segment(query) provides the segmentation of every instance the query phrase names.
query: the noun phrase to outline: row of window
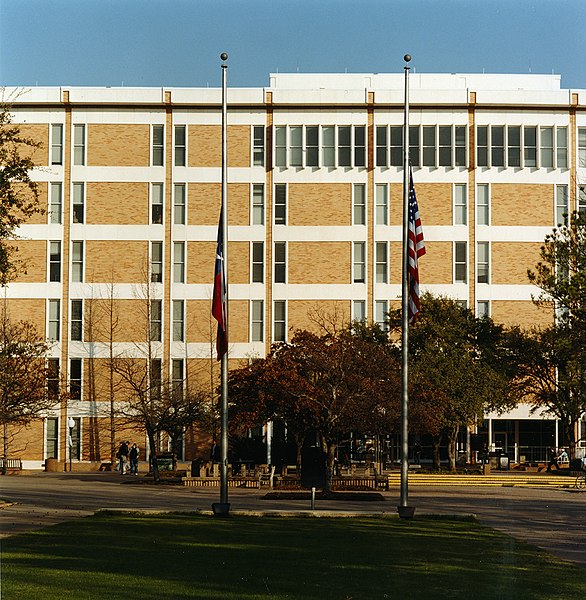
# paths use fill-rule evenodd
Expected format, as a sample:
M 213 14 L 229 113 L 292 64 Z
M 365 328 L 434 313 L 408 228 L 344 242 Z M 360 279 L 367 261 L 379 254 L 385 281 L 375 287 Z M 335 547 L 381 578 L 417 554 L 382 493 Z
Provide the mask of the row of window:
M 478 125 L 476 129 L 476 163 L 480 167 L 568 168 L 568 128 L 564 126 Z M 366 167 L 366 125 L 292 125 L 274 127 L 274 162 L 276 167 Z M 467 127 L 458 125 L 417 125 L 409 127 L 409 157 L 412 166 L 435 167 L 467 167 Z M 377 167 L 403 166 L 403 126 L 376 126 L 375 141 L 375 163 Z M 151 125 L 151 166 L 164 166 L 165 152 L 165 125 Z M 187 125 L 174 125 L 174 166 L 187 166 Z M 73 127 L 73 165 L 86 165 L 86 125 L 76 123 Z M 64 124 L 51 124 L 51 165 L 62 165 L 64 160 Z M 265 166 L 265 126 L 252 126 L 252 166 Z M 578 128 L 578 165 L 586 167 L 586 128 Z
M 453 184 L 453 223 L 466 225 L 468 210 L 468 184 Z M 173 223 L 177 225 L 187 225 L 187 183 L 175 183 L 173 187 Z M 150 183 L 150 224 L 164 224 L 164 183 Z M 389 225 L 389 184 L 375 184 L 375 225 Z M 265 225 L 265 184 L 251 184 L 251 225 Z M 366 184 L 354 184 L 352 202 L 353 206 L 352 215 L 354 225 L 367 225 Z M 490 184 L 478 184 L 476 188 L 476 204 L 477 225 L 490 225 Z M 287 225 L 288 184 L 275 184 L 274 189 L 274 225 Z M 49 222 L 53 224 L 61 224 L 63 211 L 63 194 L 62 183 L 54 182 L 50 184 L 49 213 Z M 72 192 L 72 223 L 83 224 L 85 220 L 85 184 L 81 182 L 74 182 Z M 557 185 L 555 203 L 555 225 L 562 223 L 569 210 L 568 185 Z M 586 210 L 586 185 L 580 185 L 578 191 L 578 210 Z

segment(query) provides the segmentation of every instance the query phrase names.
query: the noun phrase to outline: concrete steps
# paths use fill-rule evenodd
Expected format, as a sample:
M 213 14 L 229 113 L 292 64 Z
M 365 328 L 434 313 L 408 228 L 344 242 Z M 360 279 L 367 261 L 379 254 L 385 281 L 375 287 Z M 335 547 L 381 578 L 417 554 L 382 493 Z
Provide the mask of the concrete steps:
M 540 474 L 530 475 L 507 473 L 484 475 L 463 475 L 409 473 L 408 478 L 409 486 L 481 486 L 504 487 L 574 487 L 575 475 L 544 475 Z M 388 480 L 391 486 L 400 485 L 400 473 L 391 473 Z

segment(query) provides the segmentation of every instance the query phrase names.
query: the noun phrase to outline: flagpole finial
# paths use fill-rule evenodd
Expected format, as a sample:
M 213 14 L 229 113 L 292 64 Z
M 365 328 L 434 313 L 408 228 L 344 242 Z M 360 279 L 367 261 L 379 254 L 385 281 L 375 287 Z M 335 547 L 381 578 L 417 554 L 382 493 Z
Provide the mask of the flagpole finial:
M 228 54 L 225 52 L 223 52 L 220 56 L 221 60 L 225 62 L 228 58 Z
M 410 54 L 405 54 L 404 57 L 403 56 L 405 62 L 410 62 L 412 57 L 411 56 Z

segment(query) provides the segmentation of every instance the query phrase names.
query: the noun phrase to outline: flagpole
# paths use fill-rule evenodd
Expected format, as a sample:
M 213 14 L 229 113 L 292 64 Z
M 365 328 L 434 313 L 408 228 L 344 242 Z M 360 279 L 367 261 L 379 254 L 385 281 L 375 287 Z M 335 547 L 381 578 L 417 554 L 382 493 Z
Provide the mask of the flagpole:
M 408 436 L 409 432 L 408 421 L 408 334 L 409 330 L 408 311 L 408 248 L 409 188 L 409 74 L 410 68 L 407 64 L 404 68 L 405 72 L 404 128 L 403 135 L 403 169 L 403 217 L 402 248 L 403 252 L 402 261 L 402 395 L 401 422 L 401 467 L 399 516 L 403 518 L 409 518 L 413 516 L 414 509 L 408 507 Z M 411 56 L 407 54 L 403 57 L 406 63 L 411 62 Z
M 223 52 L 220 56 L 222 62 L 222 145 L 221 198 L 222 205 L 221 210 L 222 217 L 223 261 L 225 288 L 225 328 L 226 348 L 228 344 L 228 288 L 228 217 L 227 194 L 227 64 L 228 54 Z M 213 506 L 215 514 L 228 514 L 230 507 L 228 500 L 228 351 L 221 356 L 221 402 L 220 406 L 221 420 L 220 455 L 220 503 Z

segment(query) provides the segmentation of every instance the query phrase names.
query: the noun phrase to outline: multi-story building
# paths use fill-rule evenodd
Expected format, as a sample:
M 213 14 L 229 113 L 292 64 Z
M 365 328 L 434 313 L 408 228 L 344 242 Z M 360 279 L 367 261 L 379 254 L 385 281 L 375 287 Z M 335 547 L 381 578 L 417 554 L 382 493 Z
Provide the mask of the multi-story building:
M 149 353 L 152 368 L 179 382 L 189 373 L 214 372 L 215 366 L 210 304 L 220 203 L 221 159 L 221 89 L 66 88 L 26 89 L 13 103 L 14 122 L 43 145 L 35 155 L 41 200 L 47 211 L 21 228 L 18 248 L 29 269 L 5 290 L 10 313 L 33 320 L 53 343 L 50 364 L 68 380 L 69 398 L 25 433 L 24 467 L 38 468 L 47 457 L 66 458 L 67 422 L 73 417 L 73 459 L 87 465 L 109 456 L 106 367 L 111 351 L 117 355 Z M 286 339 L 294 328 L 314 328 L 314 312 L 383 323 L 386 310 L 400 298 L 401 262 L 403 74 L 276 74 L 267 88 L 228 89 L 228 157 L 230 344 L 231 362 L 266 353 L 271 343 Z M 497 322 L 527 326 L 550 322 L 552 315 L 535 307 L 526 271 L 536 264 L 543 237 L 573 209 L 586 209 L 586 90 L 560 89 L 560 76 L 548 75 L 410 75 L 410 155 L 428 252 L 420 262 L 421 290 L 452 296 L 480 315 L 488 314 Z M 522 405 L 508 415 L 486 415 L 490 443 L 503 448 L 513 459 L 540 454 L 547 445 L 559 445 L 556 422 Z M 198 441 L 185 436 L 186 458 L 194 458 Z

